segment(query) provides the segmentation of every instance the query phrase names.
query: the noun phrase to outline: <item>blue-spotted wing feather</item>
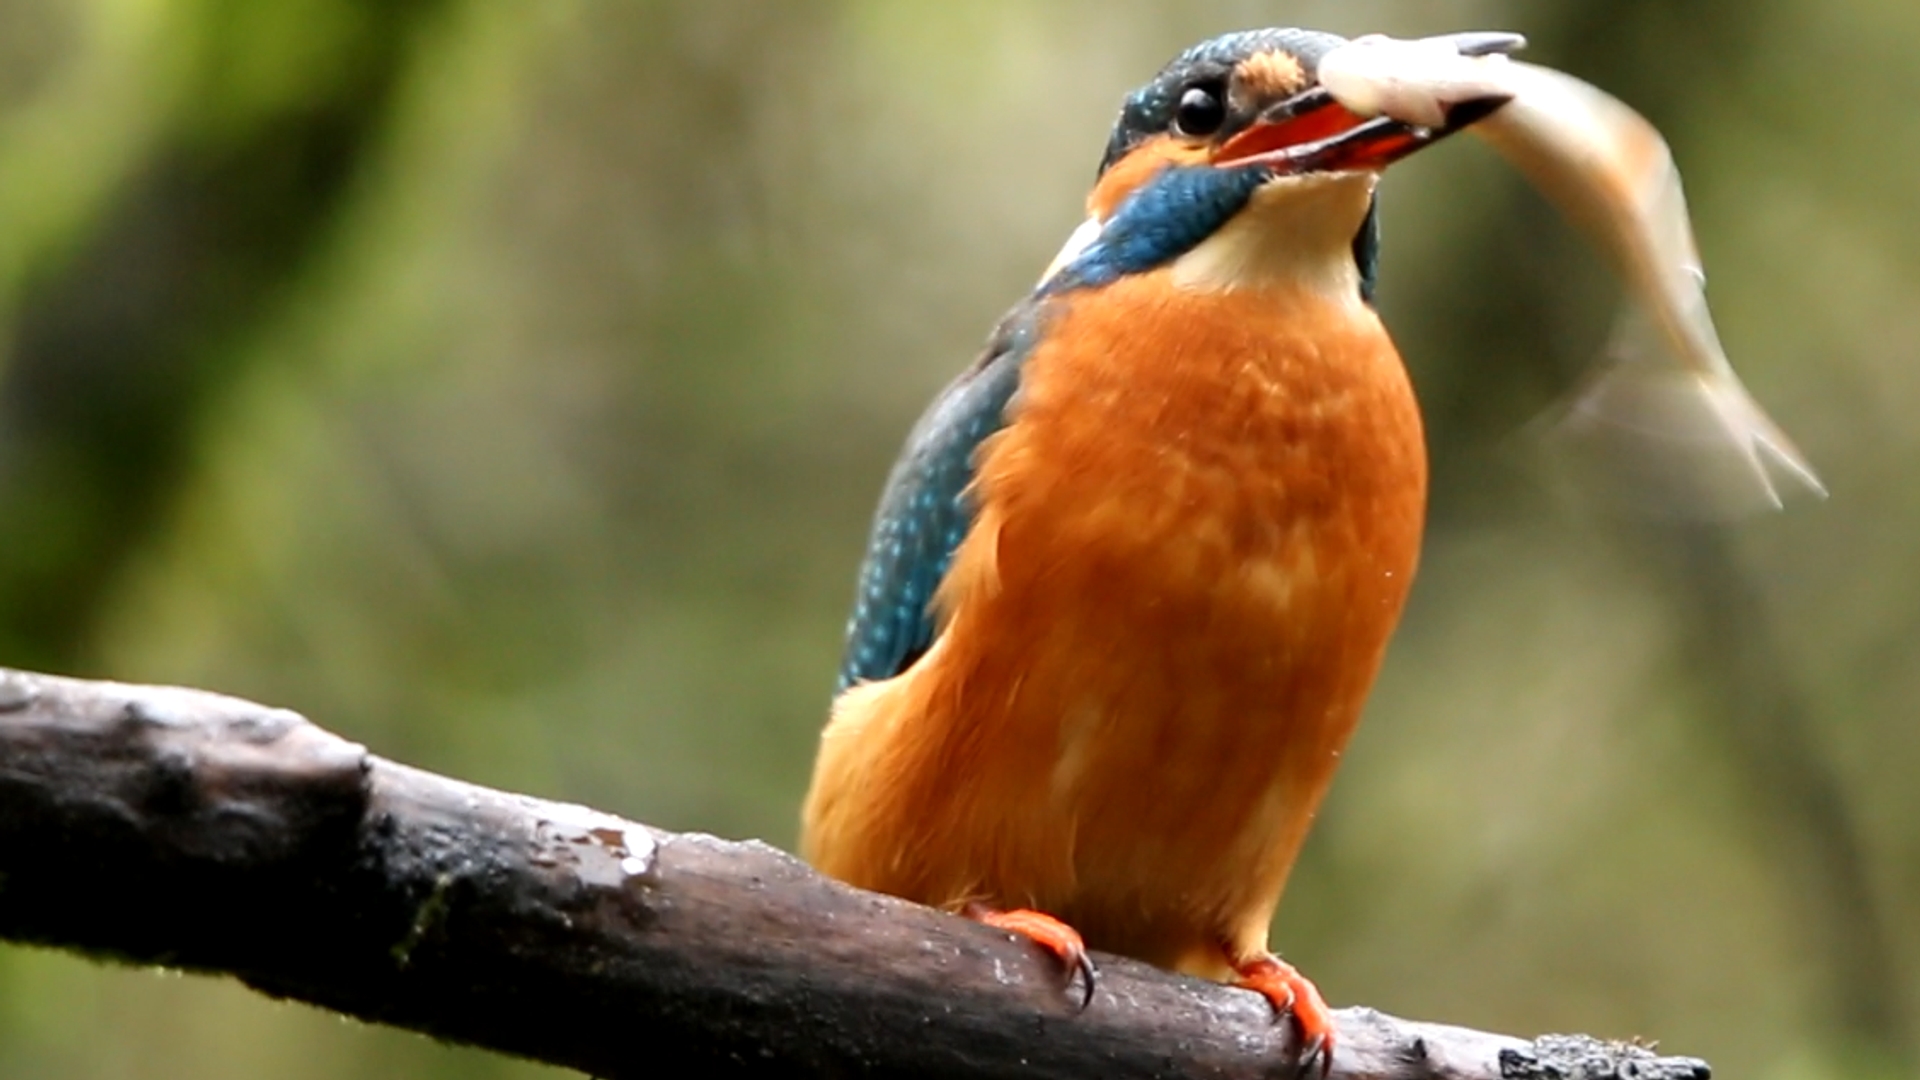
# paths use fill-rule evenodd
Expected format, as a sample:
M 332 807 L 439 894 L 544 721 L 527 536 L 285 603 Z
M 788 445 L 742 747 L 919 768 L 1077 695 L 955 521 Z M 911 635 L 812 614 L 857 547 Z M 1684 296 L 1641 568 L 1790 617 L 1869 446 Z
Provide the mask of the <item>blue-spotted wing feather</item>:
M 877 512 L 861 572 L 838 685 L 842 690 L 858 682 L 890 678 L 903 672 L 930 647 L 937 631 L 931 601 L 974 517 L 968 490 L 974 475 L 974 456 L 981 442 L 1004 425 L 1007 408 L 1018 385 L 1020 364 L 1031 349 L 1037 312 L 1032 305 L 1023 305 L 1004 320 L 982 357 L 945 390 L 918 421 L 890 475 Z

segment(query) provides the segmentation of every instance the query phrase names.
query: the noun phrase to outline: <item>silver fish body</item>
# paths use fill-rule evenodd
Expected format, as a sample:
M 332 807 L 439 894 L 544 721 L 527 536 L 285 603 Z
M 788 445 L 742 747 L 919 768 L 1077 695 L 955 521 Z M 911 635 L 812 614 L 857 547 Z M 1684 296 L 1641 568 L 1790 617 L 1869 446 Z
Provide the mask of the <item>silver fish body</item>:
M 1420 123 L 1457 101 L 1499 93 L 1511 99 L 1472 127 L 1597 244 L 1625 285 L 1628 298 L 1605 361 L 1559 414 L 1553 430 L 1579 447 L 1603 450 L 1609 463 L 1629 471 L 1636 500 L 1658 511 L 1711 516 L 1782 504 L 1783 488 L 1826 494 L 1813 469 L 1743 386 L 1722 348 L 1706 302 L 1704 273 L 1672 151 L 1655 126 L 1619 99 L 1566 73 L 1497 56 L 1463 57 L 1442 38 L 1406 41 L 1370 36 L 1336 49 L 1321 60 L 1321 85 L 1349 110 Z

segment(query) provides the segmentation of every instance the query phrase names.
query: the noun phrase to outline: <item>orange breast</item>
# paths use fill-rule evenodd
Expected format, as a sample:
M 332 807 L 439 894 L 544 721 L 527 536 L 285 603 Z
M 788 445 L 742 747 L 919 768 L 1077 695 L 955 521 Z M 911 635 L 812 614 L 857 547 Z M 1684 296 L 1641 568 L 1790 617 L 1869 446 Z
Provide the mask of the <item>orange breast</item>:
M 1090 945 L 1216 975 L 1222 948 L 1263 948 L 1270 914 L 1376 672 L 1414 572 L 1425 498 L 1425 461 L 1418 415 L 1400 362 L 1370 309 L 1300 291 L 1180 292 L 1160 271 L 1062 300 L 1043 343 L 1027 361 L 1011 423 L 982 448 L 976 491 L 978 517 L 939 596 L 949 621 L 933 650 L 904 676 L 843 694 L 826 735 L 807 812 L 807 852 L 824 870 L 865 886 L 949 907 L 970 899 L 1048 910 L 1080 928 Z

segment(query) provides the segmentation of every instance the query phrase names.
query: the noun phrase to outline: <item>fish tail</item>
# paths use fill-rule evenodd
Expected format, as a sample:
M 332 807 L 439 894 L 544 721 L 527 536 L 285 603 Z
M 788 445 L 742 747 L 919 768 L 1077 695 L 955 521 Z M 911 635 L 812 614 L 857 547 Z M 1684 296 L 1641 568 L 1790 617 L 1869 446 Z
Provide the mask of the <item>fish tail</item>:
M 1541 426 L 1554 449 L 1593 469 L 1602 492 L 1631 509 L 1666 517 L 1725 518 L 1783 506 L 1786 496 L 1803 491 L 1823 498 L 1827 491 L 1808 461 L 1754 399 L 1716 349 L 1715 363 L 1684 363 L 1674 356 L 1667 339 L 1638 305 L 1629 305 L 1616 325 L 1606 361 Z

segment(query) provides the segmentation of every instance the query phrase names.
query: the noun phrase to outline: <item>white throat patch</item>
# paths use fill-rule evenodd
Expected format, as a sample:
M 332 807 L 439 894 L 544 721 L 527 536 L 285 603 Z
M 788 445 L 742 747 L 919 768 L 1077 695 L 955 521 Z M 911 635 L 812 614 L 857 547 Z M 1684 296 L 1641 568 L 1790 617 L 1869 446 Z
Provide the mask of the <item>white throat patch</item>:
M 1351 247 L 1367 209 L 1376 179 L 1371 173 L 1346 173 L 1323 176 L 1277 178 L 1258 189 L 1244 208 L 1214 234 L 1174 261 L 1170 270 L 1176 287 L 1211 292 L 1292 284 L 1331 298 L 1359 302 L 1360 279 Z

